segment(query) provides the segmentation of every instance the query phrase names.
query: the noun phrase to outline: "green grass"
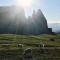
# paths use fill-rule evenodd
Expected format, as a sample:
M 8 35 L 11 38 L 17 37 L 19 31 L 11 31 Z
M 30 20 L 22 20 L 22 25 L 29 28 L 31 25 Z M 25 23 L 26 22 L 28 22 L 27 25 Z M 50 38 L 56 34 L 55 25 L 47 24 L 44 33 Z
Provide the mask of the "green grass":
M 15 35 L 15 34 L 0 34 L 0 54 L 4 54 L 4 53 L 11 53 L 12 55 L 11 56 L 5 55 L 4 56 L 0 55 L 0 58 L 1 60 L 20 60 L 21 59 L 22 60 L 22 55 L 21 55 L 23 53 L 22 51 L 24 51 L 24 49 L 26 49 L 26 48 L 32 48 L 33 54 L 35 56 L 36 60 L 40 60 L 41 59 L 41 60 L 49 60 L 49 58 L 51 58 L 51 60 L 57 60 L 57 58 L 56 59 L 54 57 L 60 57 L 60 50 L 57 50 L 55 51 L 55 50 L 49 50 L 49 52 L 47 54 L 46 53 L 41 53 L 41 51 L 39 50 L 39 46 L 37 46 L 36 44 L 40 44 L 43 43 L 47 45 L 52 45 L 52 46 L 60 46 L 60 34 L 56 34 L 56 35 L 42 34 L 42 35 Z M 17 47 L 18 44 L 23 43 L 24 45 L 23 48 L 21 49 L 21 47 Z M 3 45 L 10 45 L 10 47 L 9 48 L 3 47 Z M 55 41 L 50 41 L 51 38 L 55 39 Z M 25 45 L 24 43 L 26 43 Z M 3 52 L 5 52 L 3 53 Z M 60 58 L 59 59 L 60 60 Z M 13 55 L 14 54 L 14 55 Z
M 60 34 L 52 35 L 47 34 L 37 35 L 22 35 L 8 34 L 0 34 L 0 47 L 5 44 L 10 44 L 11 48 L 10 46 L 10 49 L 16 49 L 17 47 L 18 42 L 20 45 L 20 43 L 27 44 L 22 48 L 37 48 L 35 47 L 40 48 L 36 46 L 38 45 L 35 44 L 39 44 L 43 43 L 47 45 L 58 46 L 60 46 Z M 50 41 L 51 38 L 55 39 L 55 41 Z M 6 48 L 0 48 L 0 50 L 4 50 Z
M 35 44 L 38 43 L 38 44 L 42 42 L 43 43 L 47 44 L 48 45 L 60 46 L 60 41 L 58 41 L 58 38 L 60 40 L 60 34 L 52 35 L 45 34 L 39 35 L 34 35 L 36 36 L 32 35 L 20 35 L 8 34 L 0 34 L 0 44 L 4 44 L 5 43 L 10 44 L 23 43 Z M 55 42 L 48 40 L 51 38 L 52 38 L 56 40 L 57 41 L 53 41 Z M 4 42 L 4 40 L 5 40 L 5 41 Z M 10 40 L 11 40 L 11 41 L 10 42 Z

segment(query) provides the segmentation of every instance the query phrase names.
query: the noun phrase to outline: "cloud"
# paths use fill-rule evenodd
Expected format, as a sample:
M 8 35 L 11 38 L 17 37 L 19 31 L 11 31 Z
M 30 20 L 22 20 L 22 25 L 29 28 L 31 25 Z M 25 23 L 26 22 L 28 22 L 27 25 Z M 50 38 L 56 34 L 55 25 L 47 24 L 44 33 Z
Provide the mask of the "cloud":
M 48 23 L 60 23 L 60 20 L 47 20 Z

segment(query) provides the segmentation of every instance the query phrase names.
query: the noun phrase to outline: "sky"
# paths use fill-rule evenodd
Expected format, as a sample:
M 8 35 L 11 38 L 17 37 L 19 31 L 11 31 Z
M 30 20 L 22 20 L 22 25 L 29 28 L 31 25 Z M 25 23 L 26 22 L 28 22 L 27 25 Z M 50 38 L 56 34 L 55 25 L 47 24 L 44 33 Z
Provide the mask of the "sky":
M 60 0 L 32 0 L 33 2 L 31 6 L 25 9 L 26 15 L 27 16 L 31 15 L 33 10 L 36 10 L 37 12 L 37 9 L 41 9 L 41 10 L 46 18 L 48 23 L 60 23 Z M 0 0 L 0 6 L 4 6 L 15 5 L 16 1 L 15 3 L 15 0 Z

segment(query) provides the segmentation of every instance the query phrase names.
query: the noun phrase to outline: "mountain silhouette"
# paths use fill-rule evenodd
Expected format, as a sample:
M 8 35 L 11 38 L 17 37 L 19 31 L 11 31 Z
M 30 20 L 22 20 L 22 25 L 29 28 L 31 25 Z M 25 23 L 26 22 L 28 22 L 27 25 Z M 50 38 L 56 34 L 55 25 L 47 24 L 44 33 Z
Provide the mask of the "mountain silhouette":
M 42 12 L 39 8 L 37 11 L 36 13 L 34 9 L 31 17 L 30 15 L 27 19 L 25 16 L 25 13 L 23 8 L 14 6 L 0 6 L 0 34 L 8 33 L 13 34 L 27 35 L 36 35 L 48 33 L 52 33 L 52 29 L 50 28 L 48 28 L 47 21 Z

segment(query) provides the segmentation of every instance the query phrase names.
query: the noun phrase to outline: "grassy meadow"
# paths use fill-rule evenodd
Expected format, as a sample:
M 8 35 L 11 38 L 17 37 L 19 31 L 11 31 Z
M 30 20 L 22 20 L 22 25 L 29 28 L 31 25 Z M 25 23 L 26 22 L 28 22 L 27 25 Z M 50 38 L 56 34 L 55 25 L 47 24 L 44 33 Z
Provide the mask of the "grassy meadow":
M 23 58 L 23 51 L 28 48 L 31 48 L 33 52 L 33 55 L 35 59 L 33 60 L 41 60 L 39 59 L 44 60 L 50 60 L 48 59 L 53 60 L 60 60 L 60 49 L 55 49 L 57 48 L 51 49 L 45 49 L 42 53 L 42 49 L 40 48 L 40 44 L 45 44 L 46 46 L 59 47 L 60 47 L 60 34 L 51 35 L 49 34 L 35 35 L 22 35 L 8 34 L 0 34 L 0 59 L 3 60 L 22 60 Z M 24 46 L 18 46 L 18 44 L 22 44 Z M 54 39 L 54 41 L 51 41 L 51 39 Z

